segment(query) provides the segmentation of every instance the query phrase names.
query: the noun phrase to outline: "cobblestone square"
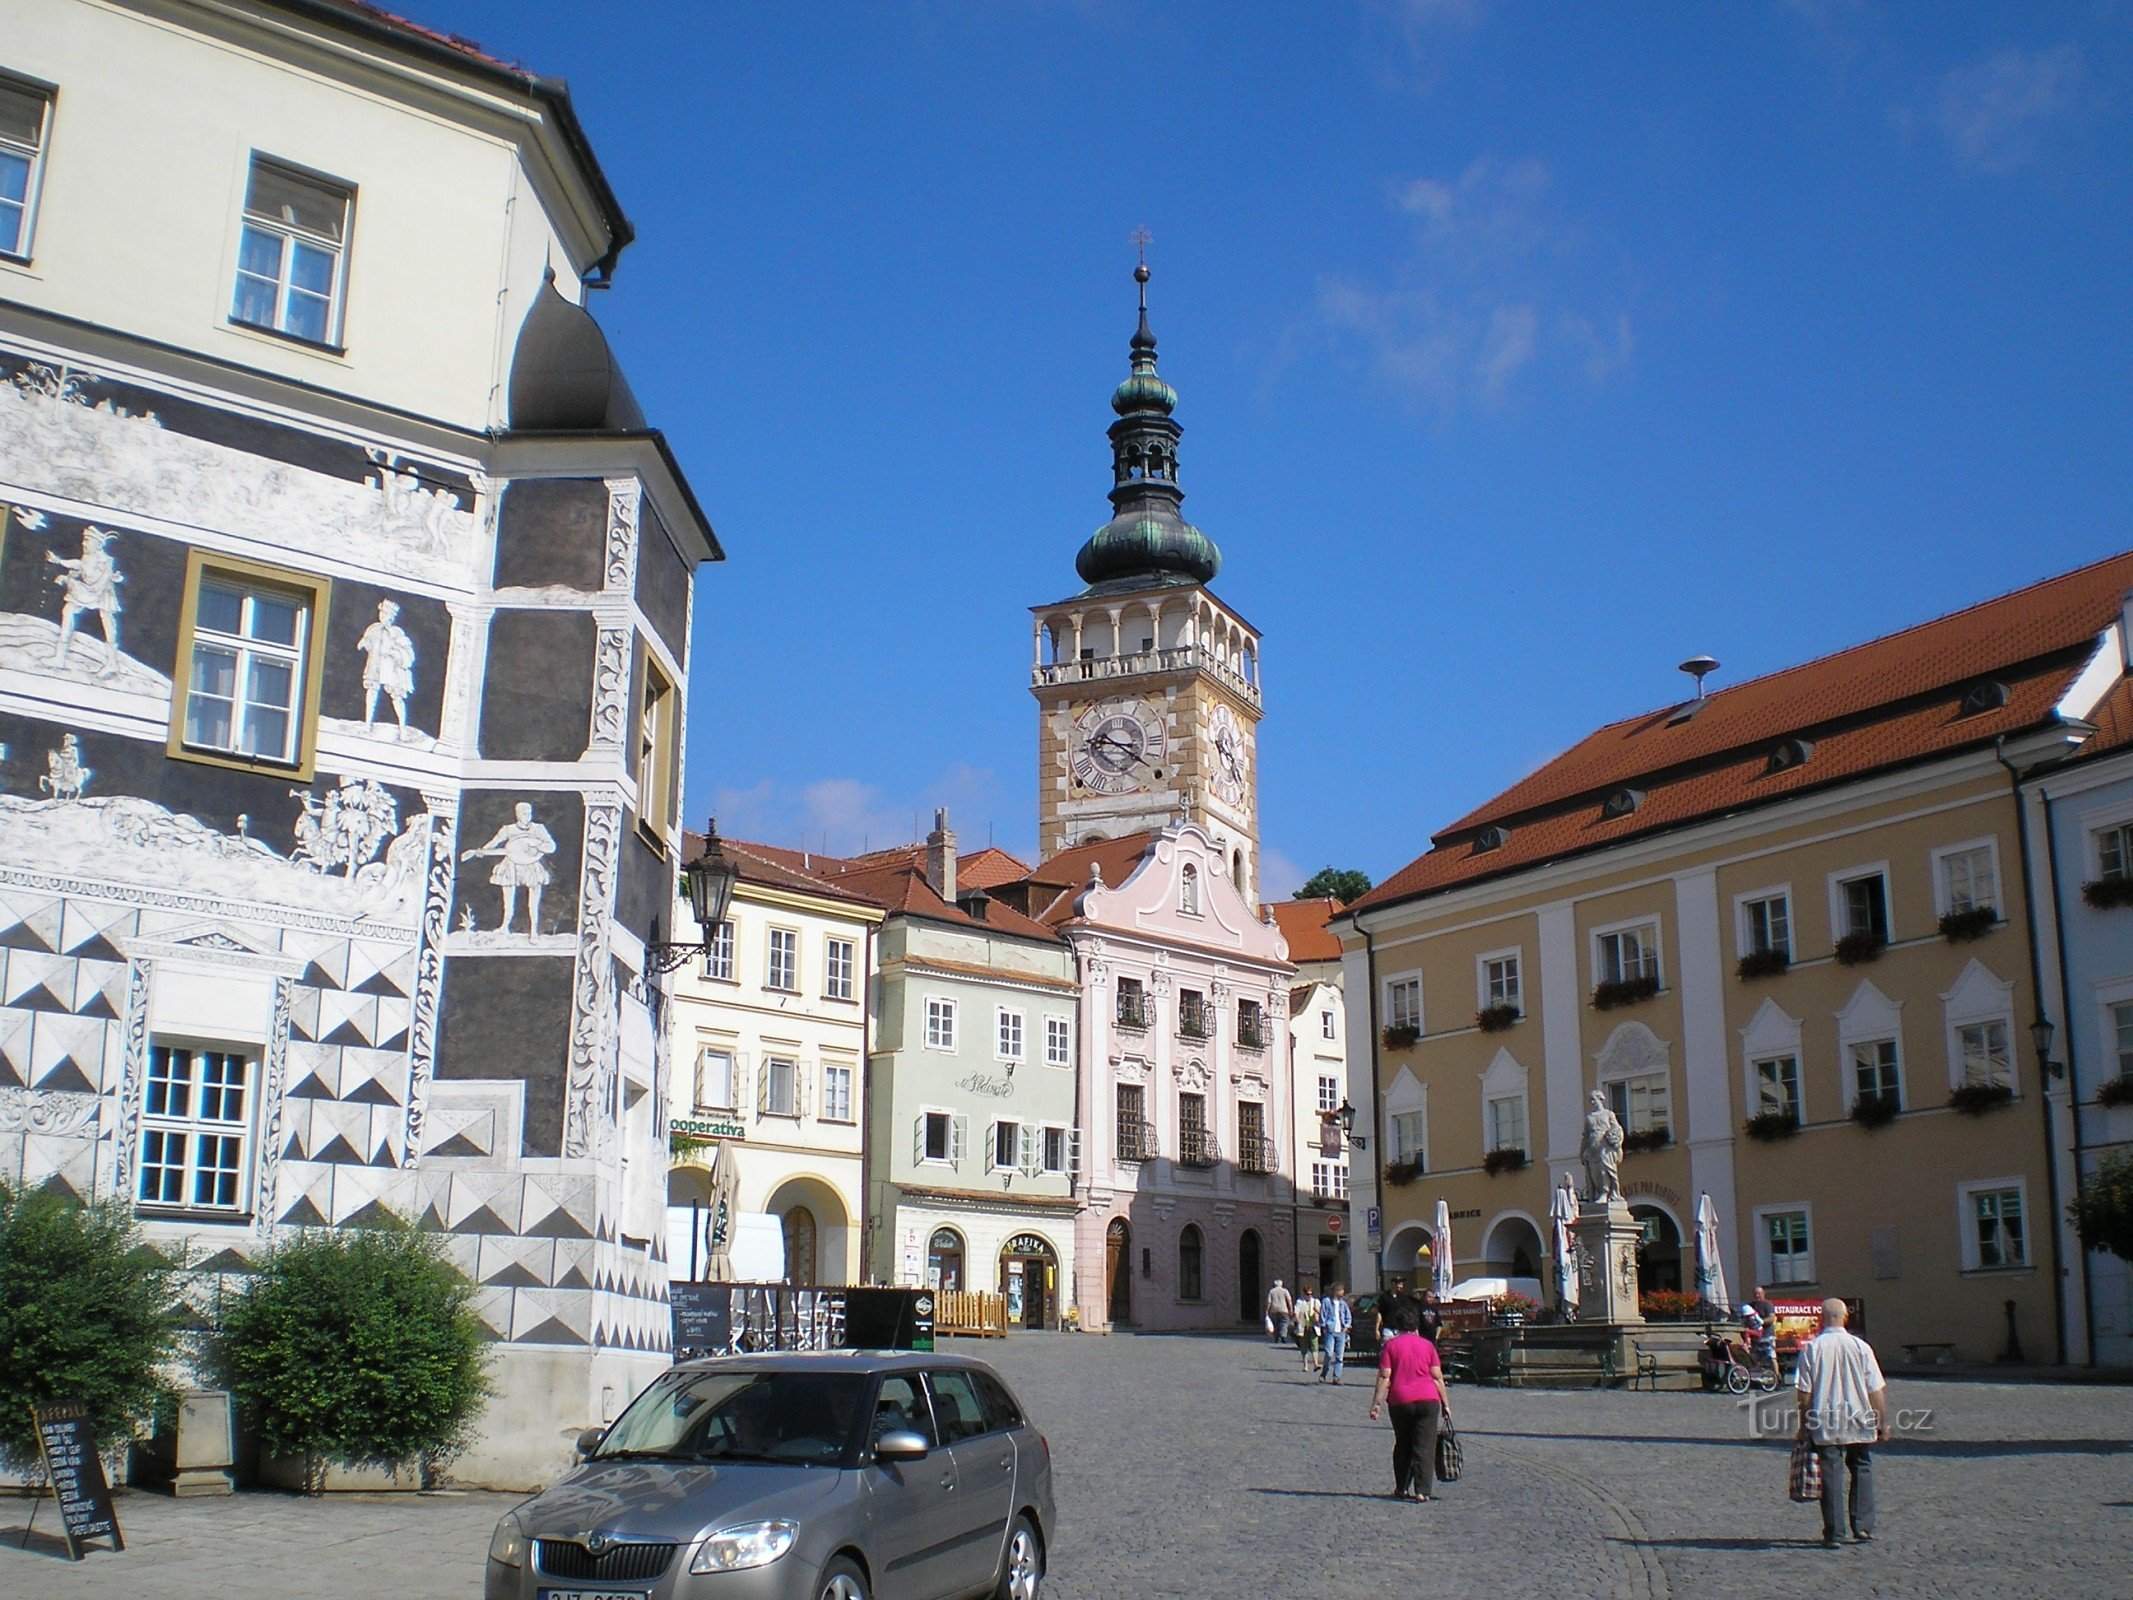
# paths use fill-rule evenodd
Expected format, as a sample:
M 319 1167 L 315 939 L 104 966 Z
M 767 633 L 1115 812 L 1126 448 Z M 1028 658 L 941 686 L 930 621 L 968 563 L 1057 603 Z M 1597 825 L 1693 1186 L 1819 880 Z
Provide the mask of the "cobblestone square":
M 1389 1501 L 1389 1430 L 1366 1419 L 1370 1373 L 1358 1369 L 1341 1389 L 1310 1381 L 1292 1353 L 1238 1338 L 1018 1335 L 1004 1342 L 955 1344 L 998 1364 L 1021 1393 L 1053 1445 L 1061 1518 L 1047 1593 L 1064 1600 L 1200 1595 L 1313 1597 L 1564 1596 L 1644 1597 L 1969 1596 L 2118 1600 L 2133 1590 L 2133 1388 L 1895 1379 L 1894 1406 L 1931 1420 L 1876 1454 L 1882 1530 L 1875 1545 L 1823 1552 L 1816 1510 L 1785 1502 L 1785 1442 L 1755 1439 L 1737 1401 L 1702 1394 L 1458 1389 L 1453 1412 L 1466 1443 L 1467 1475 L 1426 1507 Z M 119 1501 L 129 1549 L 73 1565 L 58 1557 L 57 1520 L 48 1504 L 29 1550 L 18 1548 L 27 1504 L 0 1501 L 0 1593 L 13 1600 L 148 1593 L 170 1600 L 476 1597 L 489 1530 L 511 1495 L 342 1496 L 314 1502 L 269 1493 L 190 1503 L 131 1493 Z

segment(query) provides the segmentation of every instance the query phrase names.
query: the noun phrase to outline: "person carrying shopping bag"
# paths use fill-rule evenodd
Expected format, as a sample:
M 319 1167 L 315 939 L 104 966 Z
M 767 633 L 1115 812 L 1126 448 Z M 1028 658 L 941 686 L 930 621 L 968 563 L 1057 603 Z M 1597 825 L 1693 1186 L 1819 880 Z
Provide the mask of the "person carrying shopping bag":
M 1437 1347 L 1418 1333 L 1419 1313 L 1412 1303 L 1403 1302 L 1393 1312 L 1394 1335 L 1386 1340 L 1380 1354 L 1379 1373 L 1368 1415 L 1373 1421 L 1387 1408 L 1394 1432 L 1393 1467 L 1395 1482 L 1393 1497 L 1418 1502 L 1431 1501 L 1439 1428 L 1450 1421 L 1448 1397 Z

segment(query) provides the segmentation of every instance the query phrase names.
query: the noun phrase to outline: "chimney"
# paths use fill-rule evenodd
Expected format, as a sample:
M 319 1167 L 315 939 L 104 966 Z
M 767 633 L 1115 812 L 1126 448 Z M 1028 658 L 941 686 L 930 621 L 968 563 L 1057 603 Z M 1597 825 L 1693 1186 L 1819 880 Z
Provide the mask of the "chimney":
M 935 827 L 925 840 L 925 877 L 930 887 L 944 900 L 952 904 L 956 899 L 957 856 L 955 835 L 948 825 L 946 808 L 936 810 Z

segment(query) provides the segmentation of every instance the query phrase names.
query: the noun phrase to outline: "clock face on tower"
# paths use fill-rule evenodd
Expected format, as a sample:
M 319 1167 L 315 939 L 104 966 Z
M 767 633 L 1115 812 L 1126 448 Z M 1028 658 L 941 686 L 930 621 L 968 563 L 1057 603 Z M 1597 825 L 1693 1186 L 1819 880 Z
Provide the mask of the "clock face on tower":
M 1209 724 L 1212 749 L 1211 773 L 1214 792 L 1225 802 L 1234 805 L 1242 800 L 1246 791 L 1249 759 L 1243 731 L 1228 705 L 1218 705 L 1210 718 Z
M 1161 714 L 1142 700 L 1130 697 L 1117 697 L 1091 704 L 1075 718 L 1069 765 L 1075 781 L 1085 789 L 1109 795 L 1126 794 L 1142 787 L 1152 778 L 1159 777 L 1166 740 Z

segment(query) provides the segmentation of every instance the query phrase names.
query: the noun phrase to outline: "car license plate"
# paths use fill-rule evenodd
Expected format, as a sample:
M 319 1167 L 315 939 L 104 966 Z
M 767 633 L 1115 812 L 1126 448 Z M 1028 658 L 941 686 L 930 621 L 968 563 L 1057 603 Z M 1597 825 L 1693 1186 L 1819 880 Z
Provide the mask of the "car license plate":
M 598 1590 L 543 1588 L 538 1591 L 538 1600 L 646 1600 L 646 1590 Z

